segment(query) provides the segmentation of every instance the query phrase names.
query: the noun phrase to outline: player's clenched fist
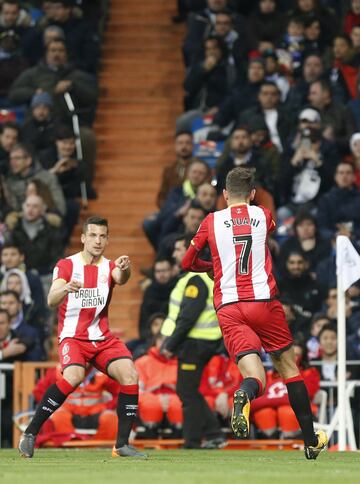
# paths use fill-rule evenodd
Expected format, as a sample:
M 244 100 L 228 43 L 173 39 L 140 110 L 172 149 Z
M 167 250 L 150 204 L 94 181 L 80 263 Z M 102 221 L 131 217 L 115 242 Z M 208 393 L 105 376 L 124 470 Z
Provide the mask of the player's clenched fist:
M 78 292 L 82 285 L 81 283 L 75 280 L 71 280 L 70 282 L 65 285 L 65 291 L 68 293 L 74 293 Z
M 124 256 L 121 256 L 117 259 L 113 262 L 115 262 L 115 266 L 119 268 L 122 271 L 128 270 L 130 267 L 130 258 L 126 255 L 122 255 Z

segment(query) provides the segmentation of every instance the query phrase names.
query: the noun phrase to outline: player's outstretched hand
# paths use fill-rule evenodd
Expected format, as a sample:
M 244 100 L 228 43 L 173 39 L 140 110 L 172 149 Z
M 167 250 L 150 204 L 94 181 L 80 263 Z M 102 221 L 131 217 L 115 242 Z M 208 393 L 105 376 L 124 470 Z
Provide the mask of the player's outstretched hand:
M 70 282 L 65 285 L 65 288 L 66 292 L 70 293 L 74 293 L 78 292 L 82 285 L 81 283 L 75 280 L 71 280 Z
M 131 265 L 129 256 L 125 255 L 121 256 L 114 261 L 115 262 L 115 266 L 119 268 L 121 271 L 125 271 L 129 269 L 130 269 L 130 265 Z

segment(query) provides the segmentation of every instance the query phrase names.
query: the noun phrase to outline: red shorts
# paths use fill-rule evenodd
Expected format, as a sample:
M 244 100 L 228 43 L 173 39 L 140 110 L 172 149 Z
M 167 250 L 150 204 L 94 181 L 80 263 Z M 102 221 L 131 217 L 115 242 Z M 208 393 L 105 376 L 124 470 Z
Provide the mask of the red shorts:
M 68 366 L 75 365 L 86 367 L 88 362 L 102 372 L 107 374 L 107 368 L 112 361 L 119 359 L 127 358 L 132 359 L 132 355 L 124 343 L 119 340 L 114 336 L 113 336 L 101 341 L 91 341 L 72 338 L 65 338 L 60 344 L 58 350 L 59 356 L 59 360 L 63 370 Z
M 287 323 L 281 303 L 276 300 L 264 302 L 263 301 L 245 302 L 238 302 L 233 304 L 225 305 L 217 311 L 217 315 L 224 339 L 225 345 L 231 357 L 237 361 L 240 357 L 250 353 L 260 353 L 262 348 L 269 353 L 282 351 L 290 347 L 293 343 L 293 339 Z

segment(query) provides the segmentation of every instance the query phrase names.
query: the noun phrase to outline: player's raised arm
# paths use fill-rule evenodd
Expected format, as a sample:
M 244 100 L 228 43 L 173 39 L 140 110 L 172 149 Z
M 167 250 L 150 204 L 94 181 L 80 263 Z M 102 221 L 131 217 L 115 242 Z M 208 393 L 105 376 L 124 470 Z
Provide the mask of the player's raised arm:
M 64 300 L 69 293 L 78 292 L 82 285 L 80 282 L 72 280 L 70 282 L 66 282 L 66 280 L 62 279 L 56 279 L 52 284 L 48 296 L 47 301 L 50 308 L 54 308 L 60 305 Z
M 127 255 L 123 255 L 118 258 L 114 261 L 115 265 L 115 267 L 112 271 L 111 275 L 113 280 L 115 284 L 122 285 L 126 283 L 130 277 L 131 273 L 131 264 L 130 259 Z

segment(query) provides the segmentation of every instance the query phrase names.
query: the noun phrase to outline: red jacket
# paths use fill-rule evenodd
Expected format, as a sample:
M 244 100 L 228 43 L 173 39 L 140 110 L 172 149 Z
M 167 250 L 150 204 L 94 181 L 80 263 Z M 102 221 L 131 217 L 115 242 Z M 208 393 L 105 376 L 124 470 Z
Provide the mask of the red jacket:
M 135 366 L 139 375 L 139 383 L 140 391 L 143 391 L 155 393 L 176 393 L 177 369 L 177 358 L 168 359 L 159 353 L 159 349 L 153 346 L 146 354 L 135 361 Z
M 227 393 L 230 397 L 239 388 L 242 378 L 239 370 L 236 364 L 230 359 L 222 355 L 218 355 L 213 357 L 209 362 L 205 368 L 202 377 L 199 389 L 199 391 L 205 396 L 217 397 L 221 393 Z

